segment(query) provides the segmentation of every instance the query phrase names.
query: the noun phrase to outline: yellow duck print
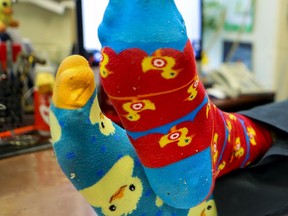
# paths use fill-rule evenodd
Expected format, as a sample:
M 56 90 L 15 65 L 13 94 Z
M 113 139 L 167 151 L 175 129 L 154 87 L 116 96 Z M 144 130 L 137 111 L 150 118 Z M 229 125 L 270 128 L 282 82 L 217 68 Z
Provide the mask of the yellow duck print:
M 210 101 L 209 101 L 206 108 L 206 117 L 208 120 L 209 116 L 211 109 L 211 105 Z
M 226 124 L 228 131 L 228 140 L 230 143 L 231 139 L 231 134 L 232 128 L 232 124 L 230 120 L 226 120 Z
M 231 114 L 229 114 L 229 118 L 234 121 L 238 120 L 237 119 L 237 117 L 235 115 Z
M 198 93 L 198 89 L 197 91 L 200 82 L 199 79 L 200 78 L 196 75 L 193 80 L 192 83 L 192 84 L 188 89 L 188 91 L 187 92 L 191 95 L 186 99 L 190 101 L 191 101 L 195 99 Z
M 91 205 L 97 208 L 101 208 L 103 214 L 109 216 L 125 216 L 131 214 L 135 210 L 140 199 L 142 197 L 143 189 L 142 183 L 140 179 L 131 175 L 133 175 L 134 163 L 133 159 L 129 156 L 125 156 L 118 161 L 99 182 L 92 186 L 80 191 L 80 192 L 87 200 Z
M 216 133 L 215 133 L 213 138 L 213 142 L 211 147 L 213 156 L 213 160 L 214 164 L 217 162 L 218 156 L 219 155 L 217 147 L 218 141 L 218 137 L 220 136 Z
M 155 56 L 149 56 L 144 58 L 142 62 L 142 69 L 144 73 L 145 73 L 151 70 L 156 70 L 161 71 L 161 76 L 166 79 L 171 79 L 175 78 L 179 74 L 179 70 L 176 70 L 172 68 L 176 65 L 176 62 L 174 58 L 166 56 L 162 56 L 161 53 L 161 51 L 157 51 Z
M 102 59 L 100 63 L 100 73 L 101 77 L 106 78 L 110 75 L 109 74 L 113 73 L 106 68 L 106 67 L 109 62 L 109 58 L 108 55 L 103 52 L 102 53 Z
M 100 132 L 104 135 L 107 136 L 111 135 L 115 133 L 115 127 L 113 126 L 113 122 L 102 113 L 99 104 L 97 95 L 94 100 L 93 104 L 90 110 L 90 115 L 89 117 L 92 124 L 94 124 L 98 123 Z M 98 112 L 95 112 L 96 111 Z
M 243 147 L 241 146 L 240 137 L 237 137 L 234 144 L 233 145 L 233 150 L 232 154 L 230 158 L 230 163 L 231 163 L 236 159 L 237 159 L 241 158 L 244 154 L 245 152 L 243 151 L 245 151 Z
M 226 166 L 226 161 L 222 161 L 220 165 L 219 163 L 218 169 L 218 173 L 222 171 L 222 169 L 223 171 Z
M 155 110 L 156 108 L 154 103 L 149 100 L 140 100 L 136 101 L 128 102 L 122 105 L 123 109 L 128 113 L 126 116 L 127 119 L 131 121 L 138 121 L 141 117 L 139 113 L 145 110 Z
M 242 157 L 244 154 L 244 148 L 241 146 L 240 137 L 237 137 L 234 145 L 234 156 L 238 158 Z
M 60 140 L 62 135 L 62 132 L 60 124 L 56 117 L 54 113 L 50 110 L 49 113 L 49 122 L 51 130 L 52 145 Z
M 164 203 L 162 199 L 157 196 L 156 195 L 155 205 L 160 208 L 161 207 L 165 204 Z
M 179 147 L 184 147 L 188 145 L 192 142 L 193 136 L 187 136 L 187 135 L 189 131 L 187 128 L 176 129 L 176 127 L 174 127 L 170 130 L 169 134 L 162 136 L 159 142 L 161 148 L 163 148 L 169 144 L 176 142 Z
M 214 200 L 207 200 L 209 201 L 204 201 L 204 202 L 195 207 L 190 209 L 188 215 L 186 216 L 217 216 L 217 210 L 216 205 Z
M 255 138 L 256 134 L 256 130 L 255 132 L 254 128 L 250 127 L 247 127 L 247 132 L 250 140 L 250 144 L 254 146 L 257 144 Z

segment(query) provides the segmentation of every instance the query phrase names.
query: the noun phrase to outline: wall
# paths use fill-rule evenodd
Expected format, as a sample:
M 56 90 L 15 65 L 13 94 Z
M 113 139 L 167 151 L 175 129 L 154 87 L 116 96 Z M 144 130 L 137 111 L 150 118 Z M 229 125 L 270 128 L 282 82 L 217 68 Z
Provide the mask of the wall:
M 75 29 L 76 19 L 74 10 L 66 9 L 64 14 L 60 15 L 44 9 L 29 3 L 19 3 L 14 4 L 14 15 L 15 19 L 20 20 L 19 33 L 22 38 L 27 38 L 31 41 L 33 46 L 38 54 L 41 55 L 46 52 L 53 63 L 58 63 L 64 58 L 71 53 L 72 47 L 76 37 Z
M 256 2 L 255 21 L 253 33 L 244 33 L 240 36 L 236 33 L 222 32 L 218 39 L 215 42 L 212 49 L 208 53 L 210 63 L 209 68 L 213 68 L 217 67 L 221 64 L 223 55 L 222 44 L 224 40 L 239 40 L 242 42 L 249 42 L 253 44 L 252 63 L 253 61 L 253 72 L 257 80 L 266 90 L 276 90 L 278 95 L 282 94 L 278 99 L 288 98 L 288 87 L 286 89 L 280 90 L 279 86 L 279 82 L 284 82 L 288 85 L 288 75 L 287 70 L 288 66 L 286 62 L 288 50 L 287 45 L 288 38 L 287 31 L 288 27 L 287 26 L 287 4 L 288 0 L 258 0 Z M 284 97 L 284 91 L 286 92 Z
M 258 82 L 266 89 L 276 91 L 278 100 L 288 98 L 288 35 L 288 0 L 256 0 L 255 27 L 252 33 L 248 34 L 242 34 L 239 40 L 253 43 L 254 49 L 252 60 L 253 62 L 253 72 Z M 23 38 L 29 38 L 37 51 L 40 53 L 47 52 L 52 61 L 58 63 L 71 52 L 72 46 L 76 38 L 75 27 L 76 21 L 74 10 L 67 9 L 63 15 L 59 15 L 43 9 L 34 5 L 27 3 L 15 3 L 14 8 L 15 18 L 20 21 L 19 32 Z M 221 63 L 223 54 L 222 47 L 223 40 L 230 39 L 237 39 L 239 35 L 231 33 L 222 32 L 220 36 L 214 43 L 212 49 L 208 51 L 209 63 L 209 68 L 213 68 L 218 67 Z
M 279 18 L 279 22 L 278 26 L 279 26 L 278 36 L 277 47 L 277 54 L 276 59 L 277 57 L 276 70 L 277 72 L 275 80 L 275 88 L 278 92 L 277 96 L 277 100 L 279 100 L 288 99 L 288 0 L 280 0 L 281 2 L 281 7 L 279 8 L 279 12 L 278 14 Z

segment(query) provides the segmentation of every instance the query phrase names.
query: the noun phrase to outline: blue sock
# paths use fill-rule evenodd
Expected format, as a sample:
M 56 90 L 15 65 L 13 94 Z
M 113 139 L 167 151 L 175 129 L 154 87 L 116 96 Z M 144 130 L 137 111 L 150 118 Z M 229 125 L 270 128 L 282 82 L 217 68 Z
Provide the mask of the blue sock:
M 101 111 L 98 103 L 96 86 L 94 80 L 94 75 L 86 60 L 79 56 L 70 56 L 64 60 L 60 66 L 56 76 L 56 82 L 53 95 L 50 116 L 50 123 L 53 142 L 53 146 L 59 164 L 63 171 L 78 191 L 82 194 L 98 215 L 120 216 L 125 215 L 148 216 L 201 216 L 205 214 L 207 216 L 217 216 L 216 207 L 212 198 L 191 209 L 179 209 L 169 206 L 156 196 L 150 186 L 141 163 L 140 163 L 128 138 L 125 131 L 103 115 Z

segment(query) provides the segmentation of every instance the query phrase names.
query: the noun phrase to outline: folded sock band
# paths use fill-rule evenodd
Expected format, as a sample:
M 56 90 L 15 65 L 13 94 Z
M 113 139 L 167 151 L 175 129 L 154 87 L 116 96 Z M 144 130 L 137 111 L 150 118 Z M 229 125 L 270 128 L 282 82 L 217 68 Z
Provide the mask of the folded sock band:
M 138 99 L 151 97 L 160 96 L 166 94 L 170 94 L 186 88 L 193 83 L 194 83 L 194 80 L 192 80 L 188 82 L 188 83 L 181 86 L 177 88 L 160 92 L 158 92 L 147 94 L 140 95 L 127 97 L 123 97 L 113 96 L 108 94 L 108 97 L 113 100 L 127 101 L 132 100 L 136 100 Z

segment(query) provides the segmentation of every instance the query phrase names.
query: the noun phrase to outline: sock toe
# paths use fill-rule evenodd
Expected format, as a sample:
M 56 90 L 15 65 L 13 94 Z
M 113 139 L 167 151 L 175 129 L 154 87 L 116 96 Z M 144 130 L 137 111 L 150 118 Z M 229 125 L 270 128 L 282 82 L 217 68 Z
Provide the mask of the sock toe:
M 96 86 L 94 79 L 94 74 L 87 61 L 85 58 L 78 55 L 73 55 L 68 57 L 63 61 L 59 67 L 56 77 L 56 82 L 54 87 L 52 100 L 55 106 L 59 108 L 71 109 L 75 109 L 83 107 L 87 103 L 89 99 L 93 94 Z

